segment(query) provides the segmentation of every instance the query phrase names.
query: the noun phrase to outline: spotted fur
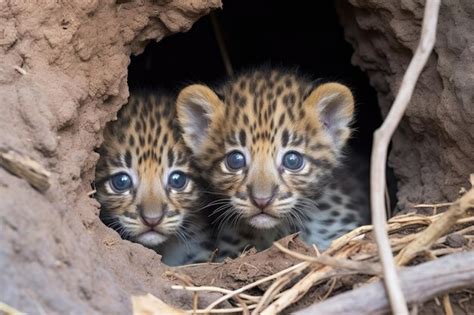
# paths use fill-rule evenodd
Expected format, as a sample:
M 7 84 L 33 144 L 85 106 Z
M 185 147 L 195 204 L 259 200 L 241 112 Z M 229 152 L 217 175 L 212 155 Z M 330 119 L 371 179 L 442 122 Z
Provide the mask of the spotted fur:
M 333 171 L 340 166 L 344 146 L 351 133 L 350 126 L 354 111 L 354 101 L 351 91 L 344 85 L 337 83 L 319 83 L 311 81 L 293 72 L 268 69 L 260 69 L 243 74 L 215 89 L 202 85 L 191 85 L 181 91 L 177 101 L 179 121 L 183 129 L 185 142 L 195 155 L 197 166 L 212 186 L 216 196 L 221 196 L 221 207 L 216 209 L 216 216 L 221 228 L 219 248 L 222 256 L 234 256 L 247 246 L 256 246 L 258 250 L 265 248 L 278 238 L 294 231 L 302 231 L 304 240 L 325 249 L 332 239 L 363 223 L 365 208 L 357 206 L 354 199 L 361 187 L 353 187 L 353 192 L 342 192 L 339 182 L 346 179 L 333 177 Z M 289 153 L 293 159 L 301 155 L 303 162 L 301 169 L 293 170 L 286 168 L 283 160 L 287 158 Z M 245 167 L 233 170 L 229 163 L 239 163 L 245 158 Z M 235 152 L 241 153 L 237 160 L 229 162 Z
M 190 167 L 190 153 L 183 141 L 175 119 L 175 104 L 174 99 L 161 93 L 152 93 L 145 92 L 133 94 L 128 103 L 119 111 L 117 120 L 108 124 L 104 132 L 104 141 L 99 150 L 100 156 L 96 170 L 96 196 L 101 205 L 101 218 L 110 226 L 117 230 L 122 237 L 154 249 L 163 256 L 163 261 L 170 265 L 174 265 L 207 260 L 213 246 L 200 246 L 210 240 L 205 237 L 205 227 L 198 211 L 203 202 L 197 181 Z M 185 187 L 176 188 L 176 183 L 181 184 L 185 177 Z M 121 188 L 131 184 L 128 189 L 117 190 L 117 186 Z

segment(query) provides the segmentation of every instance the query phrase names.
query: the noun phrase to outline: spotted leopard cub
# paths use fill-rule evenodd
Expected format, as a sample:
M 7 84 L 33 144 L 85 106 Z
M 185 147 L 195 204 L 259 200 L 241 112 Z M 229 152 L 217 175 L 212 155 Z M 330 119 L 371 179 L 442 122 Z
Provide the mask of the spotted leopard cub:
M 210 251 L 200 245 L 209 241 L 206 237 L 204 224 L 196 210 L 202 206 L 201 193 L 190 168 L 190 153 L 183 141 L 175 121 L 175 103 L 173 98 L 157 93 L 138 93 L 131 96 L 128 103 L 119 111 L 117 120 L 108 124 L 104 132 L 104 142 L 99 150 L 100 156 L 96 170 L 96 197 L 101 205 L 101 217 L 105 223 L 117 230 L 123 238 L 142 244 L 147 247 L 152 248 L 162 255 L 163 262 L 169 265 L 179 265 L 199 261 L 206 261 L 210 255 Z
M 198 167 L 213 187 L 216 196 L 222 196 L 220 207 L 215 212 L 221 227 L 218 242 L 221 256 L 235 256 L 247 246 L 254 246 L 259 250 L 266 248 L 279 238 L 295 231 L 301 231 L 304 240 L 324 250 L 334 238 L 364 223 L 366 208 L 356 202 L 365 203 L 366 199 L 357 182 L 347 171 L 344 178 L 334 178 L 333 171 L 340 166 L 343 148 L 351 133 L 350 125 L 354 111 L 354 101 L 351 91 L 344 85 L 337 83 L 315 83 L 295 73 L 276 70 L 257 70 L 243 74 L 215 89 L 202 85 L 191 85 L 180 91 L 177 102 L 178 118 L 183 129 L 185 142 L 192 149 Z

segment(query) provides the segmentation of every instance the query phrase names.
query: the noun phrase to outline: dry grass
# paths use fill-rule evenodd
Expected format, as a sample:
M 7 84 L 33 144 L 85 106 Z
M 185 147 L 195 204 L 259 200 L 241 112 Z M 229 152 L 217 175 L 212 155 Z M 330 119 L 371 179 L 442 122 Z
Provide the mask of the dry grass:
M 360 227 L 334 241 L 329 249 L 322 254 L 304 255 L 291 250 L 277 242 L 274 246 L 287 255 L 297 258 L 301 262 L 235 290 L 212 286 L 192 286 L 192 279 L 173 274 L 173 276 L 183 284 L 171 286 L 176 290 L 185 290 L 193 293 L 194 301 L 192 310 L 179 310 L 191 314 L 235 313 L 250 314 L 276 314 L 299 301 L 312 287 L 329 288 L 316 297 L 317 301 L 325 300 L 335 293 L 336 279 L 349 275 L 357 275 L 353 287 L 379 279 L 382 271 L 379 257 L 373 236 L 373 229 L 370 225 Z M 447 236 L 454 233 L 465 237 L 470 246 L 474 229 L 474 217 L 468 213 L 474 208 L 474 189 L 472 188 L 455 202 L 450 203 L 450 207 L 446 212 L 425 216 L 413 213 L 396 216 L 388 220 L 387 227 L 391 248 L 399 267 L 431 260 L 452 253 L 459 252 L 462 248 L 449 247 Z M 205 308 L 197 309 L 197 296 L 203 292 L 217 292 L 223 295 Z M 448 315 L 452 309 L 449 296 L 445 295 L 442 300 L 442 304 Z M 263 283 L 269 283 L 268 288 L 260 294 L 256 294 L 254 289 Z M 221 302 L 229 301 L 234 307 L 220 307 Z M 439 208 L 438 204 L 433 204 L 432 208 Z M 470 180 L 474 185 L 474 175 Z M 345 289 L 350 289 L 346 282 Z

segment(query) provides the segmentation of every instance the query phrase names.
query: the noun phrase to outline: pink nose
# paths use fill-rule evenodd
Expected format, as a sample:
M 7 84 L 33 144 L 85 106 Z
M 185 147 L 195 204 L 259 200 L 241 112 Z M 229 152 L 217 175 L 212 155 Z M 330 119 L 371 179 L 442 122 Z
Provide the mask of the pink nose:
M 164 213 L 159 213 L 161 214 L 153 215 L 149 215 L 141 214 L 141 217 L 143 221 L 146 225 L 150 227 L 154 227 L 158 225 L 162 220 L 164 216 Z
M 251 197 L 253 202 L 256 206 L 262 210 L 270 204 L 273 198 L 271 195 L 270 197 L 266 197 L 262 198 Z

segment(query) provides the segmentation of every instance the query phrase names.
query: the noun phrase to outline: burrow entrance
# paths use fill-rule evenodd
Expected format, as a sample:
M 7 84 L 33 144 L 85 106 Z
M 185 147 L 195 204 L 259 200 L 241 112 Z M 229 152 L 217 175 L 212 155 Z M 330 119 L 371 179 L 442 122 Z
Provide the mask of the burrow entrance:
M 279 67 L 295 68 L 315 79 L 322 78 L 343 83 L 350 87 L 354 94 L 357 108 L 354 127 L 355 133 L 349 143 L 349 154 L 356 154 L 369 161 L 372 147 L 372 136 L 374 131 L 382 122 L 375 89 L 371 87 L 367 75 L 359 68 L 351 64 L 351 58 L 354 52 L 352 46 L 345 40 L 343 30 L 333 1 L 304 2 L 296 6 L 289 6 L 283 2 L 273 2 L 269 5 L 263 1 L 255 2 L 247 0 L 238 2 L 224 2 L 224 9 L 215 11 L 196 22 L 188 32 L 176 34 L 165 38 L 159 42 L 150 42 L 142 54 L 132 57 L 128 72 L 128 84 L 131 91 L 138 89 L 165 89 L 176 94 L 186 85 L 197 82 L 212 85 L 217 84 L 229 76 L 229 63 L 234 73 L 263 64 Z M 231 274 L 236 272 L 247 281 L 259 276 L 241 273 L 241 265 L 247 261 L 241 258 L 222 268 Z M 193 280 L 204 285 L 213 274 L 204 275 L 198 270 L 181 271 L 190 276 Z M 392 210 L 396 203 L 395 192 L 396 183 L 389 174 Z M 266 261 L 272 254 L 260 253 L 262 262 Z M 222 277 L 219 282 L 226 283 L 226 277 Z M 235 278 L 228 276 L 229 282 L 234 282 Z M 279 263 L 283 265 L 288 262 L 282 259 Z
M 323 78 L 340 82 L 350 86 L 355 96 L 357 108 L 354 127 L 356 131 L 349 143 L 349 151 L 370 159 L 373 132 L 381 124 L 382 120 L 375 90 L 370 85 L 367 75 L 359 68 L 351 64 L 353 49 L 345 39 L 333 1 L 304 2 L 296 6 L 289 6 L 283 2 L 274 2 L 270 5 L 264 2 L 254 2 L 247 0 L 236 3 L 229 1 L 224 3 L 224 10 L 218 10 L 196 22 L 190 31 L 168 37 L 159 42 L 150 43 L 142 54 L 132 57 L 129 69 L 128 82 L 131 90 L 145 87 L 153 89 L 159 87 L 178 93 L 187 84 L 199 82 L 212 85 L 225 79 L 228 74 L 225 63 L 225 58 L 235 72 L 264 64 L 295 68 L 315 79 Z M 388 185 L 392 210 L 396 205 L 396 182 L 391 170 L 388 170 Z
M 370 85 L 366 74 L 351 64 L 352 48 L 345 40 L 333 1 L 304 2 L 292 7 L 282 1 L 267 3 L 262 1 L 256 2 L 247 0 L 238 2 L 226 1 L 223 10 L 216 10 L 213 14 L 217 23 L 234 72 L 263 64 L 287 67 L 295 67 L 315 78 L 325 78 L 349 85 L 356 96 L 357 112 L 355 128 L 357 131 L 350 144 L 352 149 L 366 155 L 370 153 L 372 134 L 382 121 L 376 98 L 376 92 Z M 190 31 L 168 37 L 157 43 L 150 43 L 141 55 L 133 57 L 129 69 L 128 83 L 131 89 L 139 87 L 162 87 L 177 92 L 185 85 L 193 82 L 216 83 L 226 78 L 226 70 L 213 25 L 212 17 L 208 15 L 196 22 Z

